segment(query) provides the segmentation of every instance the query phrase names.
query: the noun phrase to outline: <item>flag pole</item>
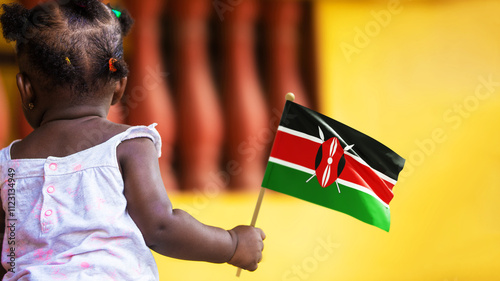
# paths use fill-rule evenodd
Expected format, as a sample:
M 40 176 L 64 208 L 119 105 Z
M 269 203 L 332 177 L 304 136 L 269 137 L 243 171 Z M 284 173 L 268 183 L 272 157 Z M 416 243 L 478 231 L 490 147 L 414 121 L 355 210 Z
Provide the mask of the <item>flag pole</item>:
M 254 211 L 251 222 L 250 226 L 255 227 L 257 219 L 260 209 L 263 199 L 265 191 L 265 188 L 261 187 L 256 205 Z M 286 94 L 285 99 L 293 102 L 295 99 L 295 95 L 292 93 L 290 92 Z M 237 277 L 241 277 L 240 276 L 242 269 L 238 267 L 236 275 Z

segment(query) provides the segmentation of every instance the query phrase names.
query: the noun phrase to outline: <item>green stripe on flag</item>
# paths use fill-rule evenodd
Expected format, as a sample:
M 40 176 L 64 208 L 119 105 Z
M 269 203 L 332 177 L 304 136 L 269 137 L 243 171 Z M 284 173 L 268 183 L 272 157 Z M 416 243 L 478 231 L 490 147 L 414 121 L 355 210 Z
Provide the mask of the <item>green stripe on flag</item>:
M 315 177 L 306 183 L 311 175 L 307 173 L 272 162 L 268 162 L 268 164 L 262 185 L 264 187 L 273 190 L 335 210 L 345 213 L 364 222 L 378 227 L 389 232 L 390 224 L 390 209 L 376 198 L 371 195 L 353 188 L 340 184 L 339 185 L 341 193 L 339 193 L 335 184 L 325 188 L 321 187 Z

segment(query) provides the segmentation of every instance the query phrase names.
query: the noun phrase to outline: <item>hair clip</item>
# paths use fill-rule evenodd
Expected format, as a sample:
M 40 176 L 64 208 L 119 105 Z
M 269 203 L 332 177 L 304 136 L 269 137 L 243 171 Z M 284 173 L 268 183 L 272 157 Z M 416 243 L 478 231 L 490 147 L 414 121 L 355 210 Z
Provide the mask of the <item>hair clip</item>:
M 67 57 L 65 58 L 67 65 L 71 65 L 71 61 L 70 61 L 69 57 Z
M 114 14 L 115 14 L 117 18 L 120 18 L 122 14 L 122 12 L 115 9 L 111 9 Z
M 114 58 L 110 58 L 109 61 L 109 70 L 112 72 L 116 72 L 117 70 L 114 65 L 114 63 L 118 62 L 116 61 L 118 60 Z

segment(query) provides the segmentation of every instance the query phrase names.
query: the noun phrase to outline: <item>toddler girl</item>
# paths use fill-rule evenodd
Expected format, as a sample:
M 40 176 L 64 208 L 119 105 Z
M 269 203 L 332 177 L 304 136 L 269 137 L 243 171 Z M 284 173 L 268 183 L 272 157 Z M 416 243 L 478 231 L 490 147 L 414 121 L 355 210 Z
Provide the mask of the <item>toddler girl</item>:
M 0 151 L 0 184 L 2 208 L 0 212 L 0 231 L 3 235 L 1 258 L 5 280 L 158 280 L 157 268 L 150 249 L 170 257 L 219 263 L 225 262 L 249 270 L 255 270 L 262 256 L 264 234 L 260 229 L 247 226 L 238 226 L 228 231 L 202 224 L 182 210 L 172 208 L 161 178 L 157 160 L 160 155 L 161 139 L 154 125 L 133 127 L 112 123 L 106 119 L 110 107 L 121 99 L 126 86 L 128 70 L 123 57 L 122 40 L 132 26 L 132 20 L 126 11 L 118 11 L 95 0 L 61 0 L 45 2 L 29 10 L 18 4 L 2 5 L 3 13 L 0 18 L 4 37 L 10 41 L 15 41 L 20 72 L 16 77 L 25 117 L 34 130 L 29 136 Z

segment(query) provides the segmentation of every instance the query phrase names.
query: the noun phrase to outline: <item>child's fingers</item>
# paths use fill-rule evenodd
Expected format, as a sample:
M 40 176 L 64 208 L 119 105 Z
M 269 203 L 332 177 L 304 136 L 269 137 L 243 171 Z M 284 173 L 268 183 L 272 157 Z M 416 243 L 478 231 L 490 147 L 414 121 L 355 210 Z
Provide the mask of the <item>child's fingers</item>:
M 264 248 L 264 243 L 262 241 L 265 240 L 266 236 L 262 229 L 258 228 L 255 229 L 258 231 L 258 232 L 261 238 L 261 243 L 260 244 L 261 246 L 260 251 L 262 252 Z
M 263 241 L 266 237 L 265 233 L 259 228 L 248 226 L 238 226 L 230 230 L 234 232 L 239 239 L 236 250 L 233 256 L 230 260 L 229 263 L 249 271 L 255 271 L 258 267 L 258 263 L 261 262 L 263 257 L 262 252 L 264 248 L 264 244 Z
M 266 236 L 262 229 L 258 228 L 255 228 L 258 232 L 260 235 L 262 240 L 265 240 Z
M 248 270 L 251 271 L 255 271 L 258 267 L 258 263 L 260 263 L 261 262 L 263 257 L 262 252 L 258 252 L 257 254 L 256 252 L 256 258 L 253 263 L 249 266 Z

